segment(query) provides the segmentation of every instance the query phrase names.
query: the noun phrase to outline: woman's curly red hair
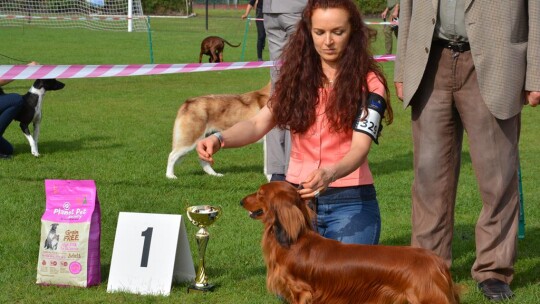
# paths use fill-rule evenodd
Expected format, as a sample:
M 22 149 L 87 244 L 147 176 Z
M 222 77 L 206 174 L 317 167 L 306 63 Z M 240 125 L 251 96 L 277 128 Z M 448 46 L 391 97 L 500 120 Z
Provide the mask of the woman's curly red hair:
M 317 9 L 340 8 L 348 12 L 352 31 L 348 45 L 340 60 L 338 73 L 334 82 L 334 86 L 325 110 L 332 131 L 339 132 L 352 129 L 356 114 L 359 106 L 367 108 L 366 100 L 368 92 L 367 74 L 373 71 L 384 85 L 387 97 L 387 107 L 385 115 L 386 124 L 390 124 L 393 119 L 393 115 L 388 96 L 389 92 L 386 80 L 380 66 L 375 60 L 370 50 L 370 44 L 376 36 L 376 31 L 367 27 L 355 3 L 350 0 L 309 0 L 297 27 L 297 31 L 290 37 L 280 59 L 282 64 L 279 71 L 279 77 L 275 84 L 274 92 L 269 103 L 278 126 L 282 128 L 288 128 L 294 133 L 305 133 L 315 121 L 316 117 L 315 109 L 319 101 L 318 91 L 327 80 L 323 72 L 320 57 L 313 44 L 311 33 L 312 24 L 311 20 L 313 11 Z

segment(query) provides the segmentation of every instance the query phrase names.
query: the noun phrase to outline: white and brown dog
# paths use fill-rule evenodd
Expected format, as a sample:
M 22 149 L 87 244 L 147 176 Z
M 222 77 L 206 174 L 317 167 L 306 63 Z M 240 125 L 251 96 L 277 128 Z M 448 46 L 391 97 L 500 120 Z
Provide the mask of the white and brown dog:
M 256 114 L 261 108 L 267 104 L 270 94 L 271 85 L 269 82 L 266 86 L 258 90 L 249 92 L 242 94 L 219 94 L 196 97 L 186 100 L 178 110 L 173 129 L 172 150 L 169 155 L 166 173 L 167 178 L 173 179 L 177 178 L 174 172 L 174 167 L 176 163 L 181 161 L 186 154 L 195 148 L 197 142 L 209 134 L 227 129 L 236 123 L 240 121 L 248 119 Z M 199 160 L 204 171 L 208 174 L 216 176 L 222 176 L 222 174 L 215 172 L 209 163 Z

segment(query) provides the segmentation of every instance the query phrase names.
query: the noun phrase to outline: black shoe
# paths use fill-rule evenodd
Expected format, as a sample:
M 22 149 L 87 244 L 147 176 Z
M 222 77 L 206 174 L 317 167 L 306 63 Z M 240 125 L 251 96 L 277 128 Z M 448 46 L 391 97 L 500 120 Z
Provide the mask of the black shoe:
M 12 157 L 12 155 L 8 154 L 1 154 L 0 152 L 0 159 L 11 159 Z
M 497 279 L 488 279 L 478 284 L 478 287 L 482 292 L 486 298 L 492 301 L 501 301 L 506 300 L 512 298 L 514 294 L 507 283 L 504 282 Z

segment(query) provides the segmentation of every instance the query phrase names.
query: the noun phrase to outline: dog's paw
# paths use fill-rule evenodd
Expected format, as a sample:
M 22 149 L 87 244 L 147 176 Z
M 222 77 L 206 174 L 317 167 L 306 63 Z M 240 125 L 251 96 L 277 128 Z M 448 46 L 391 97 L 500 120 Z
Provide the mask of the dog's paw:
M 224 174 L 213 172 L 215 173 L 208 173 L 208 174 L 213 176 L 220 177 L 224 176 Z
M 39 157 L 41 155 L 37 152 L 32 151 L 31 154 L 36 157 Z
M 176 178 L 178 177 L 173 174 L 166 174 L 166 177 L 169 179 L 178 179 Z

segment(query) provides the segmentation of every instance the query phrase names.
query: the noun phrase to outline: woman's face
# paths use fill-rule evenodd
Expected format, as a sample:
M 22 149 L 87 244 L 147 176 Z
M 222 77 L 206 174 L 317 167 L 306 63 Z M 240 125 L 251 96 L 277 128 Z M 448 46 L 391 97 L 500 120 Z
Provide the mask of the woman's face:
M 347 46 L 351 33 L 351 26 L 349 22 L 349 15 L 346 10 L 339 8 L 331 8 L 323 9 L 319 8 L 314 10 L 312 16 L 312 28 L 311 33 L 315 48 L 321 58 L 321 61 L 328 64 L 337 63 Z

